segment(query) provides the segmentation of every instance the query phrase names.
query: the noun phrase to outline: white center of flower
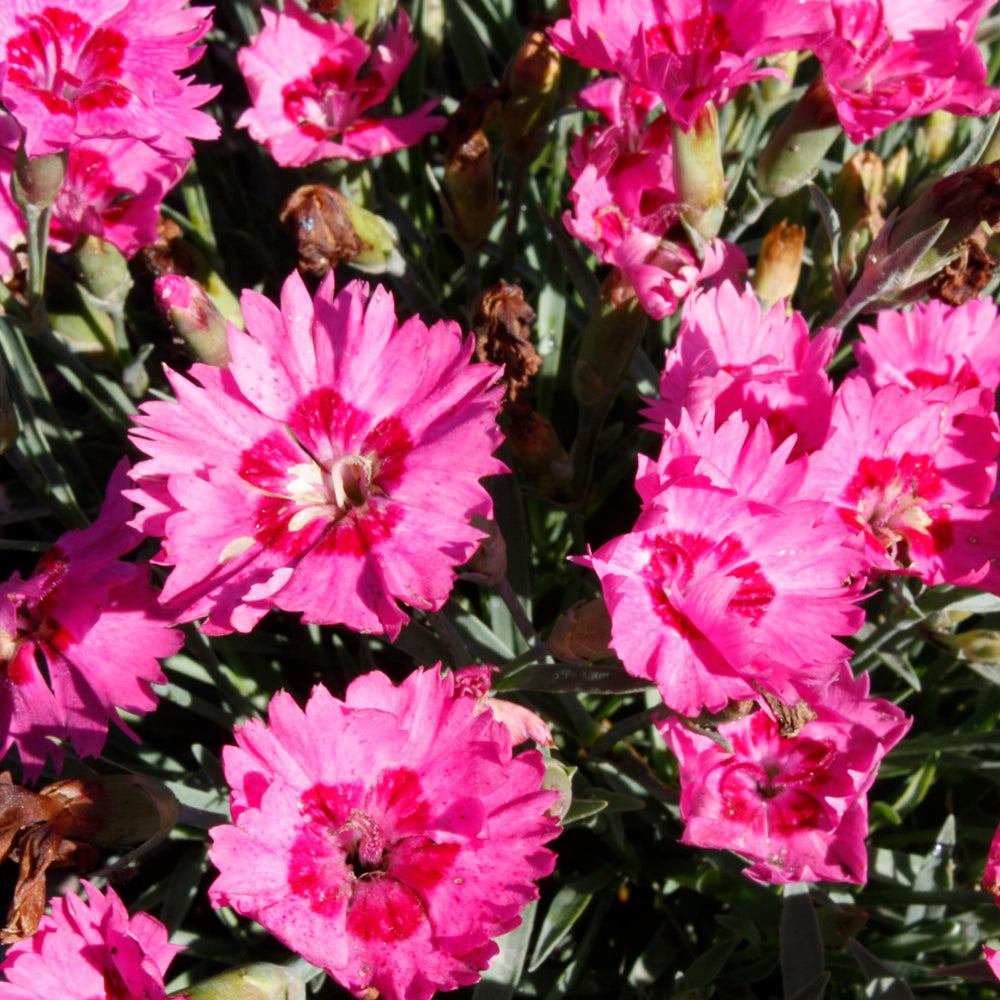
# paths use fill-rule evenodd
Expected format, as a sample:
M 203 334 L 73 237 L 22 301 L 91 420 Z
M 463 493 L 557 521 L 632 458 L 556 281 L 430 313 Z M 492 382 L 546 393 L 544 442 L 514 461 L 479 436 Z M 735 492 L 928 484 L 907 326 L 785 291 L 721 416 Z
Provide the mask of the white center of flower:
M 374 480 L 378 469 L 377 454 L 371 453 L 367 455 L 346 455 L 325 467 L 313 462 L 297 464 L 288 469 L 289 478 L 285 486 L 285 493 L 300 508 L 289 521 L 289 530 L 299 530 L 317 518 L 324 517 L 332 521 L 341 520 L 350 509 L 364 505 L 372 492 L 379 492 Z

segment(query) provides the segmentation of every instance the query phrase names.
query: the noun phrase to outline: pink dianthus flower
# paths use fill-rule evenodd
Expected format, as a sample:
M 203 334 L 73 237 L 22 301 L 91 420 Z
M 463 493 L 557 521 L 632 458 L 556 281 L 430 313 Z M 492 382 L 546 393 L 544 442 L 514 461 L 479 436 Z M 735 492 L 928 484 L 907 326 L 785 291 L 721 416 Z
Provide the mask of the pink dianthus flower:
M 867 876 L 867 792 L 875 779 L 882 758 L 906 734 L 911 722 L 899 708 L 881 699 L 868 698 L 868 675 L 853 680 L 846 665 L 820 701 L 811 704 L 818 717 L 806 723 L 796 737 L 781 736 L 776 722 L 764 709 L 718 727 L 719 734 L 731 743 L 732 753 L 675 717 L 658 724 L 663 736 L 680 761 L 681 813 L 686 825 L 681 842 L 701 847 L 733 850 L 753 863 L 743 873 L 756 881 L 778 884 L 820 880 L 865 883 Z
M 860 144 L 898 121 L 942 109 L 959 115 L 985 116 L 1000 106 L 1000 91 L 986 86 L 987 71 L 974 39 L 977 23 L 990 7 L 990 0 L 946 0 L 917 4 L 902 0 L 831 0 L 835 30 L 811 46 L 823 66 L 825 85 L 840 120 L 852 142 Z
M 82 1000 L 138 998 L 145 1000 L 165 1000 L 164 974 L 180 947 L 168 944 L 166 927 L 150 915 L 141 912 L 130 918 L 124 904 L 110 886 L 104 895 L 88 881 L 82 881 L 88 898 L 86 903 L 74 893 L 51 899 L 52 916 L 43 916 L 34 935 L 10 946 L 0 967 L 6 981 L 0 982 L 0 1000 Z
M 799 312 L 788 316 L 783 303 L 778 303 L 762 314 L 759 301 L 749 287 L 742 292 L 729 282 L 712 289 L 695 291 L 685 302 L 675 345 L 667 354 L 660 384 L 660 400 L 651 401 L 646 413 L 657 430 L 678 426 L 682 409 L 687 411 L 696 425 L 701 423 L 711 408 L 718 425 L 736 411 L 751 424 L 764 419 L 778 443 L 794 433 L 797 438 L 794 455 L 818 448 L 828 435 L 834 388 L 825 370 L 839 342 L 839 332 L 827 327 L 810 340 L 809 328 Z
M 184 162 L 168 156 L 138 140 L 127 138 L 99 138 L 79 141 L 69 151 L 65 181 L 52 206 L 50 245 L 59 252 L 70 249 L 80 234 L 89 234 L 107 240 L 129 258 L 141 247 L 156 241 L 161 203 L 166 194 L 184 174 Z M 6 267 L 13 268 L 12 249 L 26 240 L 27 223 L 11 195 L 11 180 L 20 130 L 12 118 L 0 112 L 0 255 L 7 251 Z
M 233 824 L 213 828 L 210 856 L 220 873 L 209 892 L 215 906 L 227 905 L 263 924 L 273 935 L 360 997 L 373 989 L 387 1000 L 425 1000 L 435 992 L 475 983 L 498 948 L 492 939 L 519 925 L 522 907 L 539 895 L 534 881 L 552 872 L 556 856 L 542 845 L 559 833 L 558 822 L 546 813 L 558 796 L 541 788 L 546 766 L 539 750 L 529 750 L 512 758 L 510 732 L 437 669 L 414 672 L 396 688 L 384 674 L 374 671 L 352 682 L 342 702 L 317 685 L 303 712 L 286 692 L 275 696 L 269 708 L 269 728 L 256 719 L 236 729 L 237 746 L 224 748 L 223 763 L 232 791 Z
M 632 0 L 625 4 L 612 0 L 571 0 L 571 17 L 557 22 L 551 33 L 555 46 L 584 65 L 620 74 L 630 81 L 655 92 L 684 131 L 688 131 L 699 112 L 710 101 L 721 107 L 742 84 L 780 73 L 773 68 L 755 66 L 760 56 L 806 48 L 814 36 L 829 28 L 830 19 L 826 3 L 803 0 L 781 0 L 763 5 L 757 0 Z
M 186 7 L 187 0 L 76 0 L 71 4 L 58 0 L 0 0 L 0 66 L 3 70 L 0 99 L 25 132 L 25 153 L 30 157 L 65 151 L 81 140 L 103 137 L 131 137 L 179 159 L 193 154 L 189 138 L 213 139 L 220 133 L 217 123 L 196 108 L 210 99 L 218 88 L 195 84 L 174 74 L 194 64 L 203 50 L 191 47 L 210 29 L 210 7 Z
M 700 475 L 667 482 L 648 502 L 631 533 L 613 539 L 584 560 L 599 575 L 612 623 L 612 645 L 630 674 L 655 682 L 666 705 L 685 717 L 723 710 L 730 700 L 754 699 L 763 690 L 790 705 L 830 682 L 849 650 L 833 637 L 854 633 L 864 620 L 856 603 L 860 586 L 847 583 L 864 562 L 843 544 L 847 536 L 842 526 L 816 524 L 825 506 L 808 502 L 791 503 L 780 509 L 734 495 L 734 491 L 706 486 Z
M 567 232 L 586 244 L 603 262 L 617 266 L 633 286 L 640 303 L 649 315 L 659 320 L 675 311 L 681 299 L 700 283 L 721 281 L 746 268 L 746 260 L 739 248 L 718 238 L 705 245 L 699 260 L 679 228 L 681 209 L 673 183 L 669 116 L 662 114 L 649 118 L 658 104 L 654 94 L 616 78 L 598 81 L 583 90 L 577 99 L 582 107 L 600 111 L 610 124 L 593 124 L 577 139 L 570 152 L 569 169 L 575 182 L 569 196 L 574 208 L 562 216 Z
M 33 575 L 24 581 L 17 573 L 0 586 L 0 733 L 0 757 L 14 744 L 18 747 L 26 780 L 36 779 L 49 752 L 60 763 L 61 751 L 48 737 L 68 739 L 81 756 L 99 753 L 106 740 L 109 718 L 134 739 L 118 710 L 144 715 L 158 704 L 150 684 L 166 682 L 157 660 L 175 654 L 184 642 L 180 631 L 164 627 L 169 623 L 149 583 L 149 564 L 124 562 L 117 558 L 135 547 L 143 536 L 126 524 L 134 509 L 121 492 L 128 483 L 127 461 L 122 460 L 111 477 L 107 499 L 96 522 L 86 529 L 67 532 L 42 556 Z
M 907 311 L 887 310 L 878 313 L 875 328 L 859 324 L 862 340 L 853 345 L 860 371 L 874 391 L 887 384 L 896 384 L 908 389 L 926 389 L 946 385 L 966 389 L 983 386 L 994 393 L 1000 384 L 1000 323 L 995 302 L 983 299 L 972 299 L 959 306 L 950 306 L 938 300 L 917 303 Z
M 136 465 L 132 474 L 139 488 L 130 494 L 143 508 L 134 523 L 146 533 L 165 538 L 156 562 L 174 566 L 160 599 L 185 622 L 208 615 L 202 630 L 211 635 L 250 630 L 272 607 L 303 612 L 303 620 L 396 636 L 407 618 L 395 600 L 436 611 L 446 601 L 455 580 L 454 567 L 468 560 L 484 534 L 469 523 L 473 515 L 490 516 L 493 505 L 479 478 L 506 470 L 491 454 L 502 439 L 495 419 L 503 389 L 493 386 L 502 370 L 492 364 L 469 364 L 475 338 L 463 339 L 457 323 L 439 322 L 428 329 L 417 316 L 398 326 L 391 293 L 355 280 L 335 296 L 332 272 L 312 298 L 295 272 L 284 282 L 280 310 L 260 294 L 246 291 L 241 299 L 247 332 L 229 326 L 230 365 L 225 370 L 197 363 L 187 373 L 198 382 L 167 371 L 178 402 L 146 402 L 131 437 L 151 458 Z
M 1000 439 L 992 392 L 982 387 L 962 391 L 951 385 L 912 391 L 890 383 L 874 393 L 862 377 L 848 378 L 837 391 L 830 439 L 810 457 L 805 492 L 832 505 L 835 516 L 856 533 L 858 547 L 864 551 L 871 573 L 905 573 L 919 576 L 926 584 L 950 583 L 1000 592 L 1000 511 L 990 501 L 996 482 L 996 462 Z
M 400 9 L 396 20 L 374 48 L 354 34 L 350 23 L 320 22 L 296 6 L 288 3 L 283 14 L 263 7 L 264 29 L 236 56 L 249 88 L 253 107 L 244 112 L 237 125 L 248 128 L 251 136 L 264 145 L 280 165 L 299 166 L 327 157 L 361 160 L 391 153 L 414 144 L 443 126 L 446 119 L 428 114 L 438 101 L 432 100 L 413 113 L 393 119 L 374 118 L 363 113 L 385 100 L 416 51 L 406 13 Z

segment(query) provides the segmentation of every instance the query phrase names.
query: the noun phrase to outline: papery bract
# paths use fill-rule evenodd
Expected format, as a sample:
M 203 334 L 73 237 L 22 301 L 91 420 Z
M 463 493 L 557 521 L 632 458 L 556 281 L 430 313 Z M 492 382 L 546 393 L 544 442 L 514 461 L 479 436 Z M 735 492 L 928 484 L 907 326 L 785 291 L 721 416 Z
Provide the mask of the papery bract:
M 144 912 L 130 918 L 126 908 L 110 886 L 104 895 L 88 881 L 82 881 L 87 893 L 87 903 L 74 893 L 51 899 L 52 915 L 43 917 L 34 935 L 9 947 L 0 968 L 6 979 L 0 983 L 0 1000 L 131 1000 L 165 1000 L 164 976 L 172 958 L 181 948 L 169 944 L 164 924 Z
M 804 48 L 831 23 L 826 3 L 781 0 L 767 5 L 751 0 L 631 0 L 627 5 L 610 0 L 571 0 L 571 19 L 558 21 L 551 33 L 556 47 L 585 65 L 615 73 L 658 94 L 671 115 L 685 132 L 708 100 L 721 107 L 741 85 L 779 72 L 772 68 L 755 66 L 760 56 Z
M 985 116 L 1000 106 L 1000 91 L 986 86 L 987 71 L 974 40 L 976 25 L 990 7 L 990 0 L 946 0 L 916 5 L 903 0 L 831 0 L 835 29 L 811 47 L 821 62 L 828 94 L 851 141 L 859 144 L 883 131 L 896 121 L 942 109 L 961 115 Z
M 756 881 L 775 883 L 824 880 L 864 883 L 867 877 L 867 794 L 884 755 L 904 736 L 911 722 L 899 708 L 881 699 L 868 698 L 868 675 L 854 680 L 845 666 L 840 676 L 812 706 L 818 717 L 806 723 L 797 736 L 783 737 L 775 720 L 762 710 L 733 722 L 719 724 L 718 731 L 732 745 L 732 753 L 673 717 L 657 725 L 680 762 L 681 813 L 686 825 L 682 842 L 702 847 L 733 850 L 753 863 L 743 873 Z
M 584 560 L 600 577 L 612 623 L 612 645 L 630 674 L 654 681 L 669 708 L 687 716 L 722 710 L 730 700 L 754 699 L 761 689 L 790 704 L 831 680 L 848 651 L 834 636 L 851 634 L 860 626 L 864 614 L 856 605 L 858 586 L 844 584 L 864 563 L 843 545 L 847 533 L 837 525 L 815 525 L 824 506 L 806 502 L 788 504 L 783 510 L 733 495 L 733 491 L 706 486 L 701 476 L 669 482 L 651 497 L 631 533 L 615 538 Z
M 675 428 L 684 409 L 698 425 L 712 406 L 717 424 L 736 411 L 751 424 L 764 419 L 778 443 L 793 433 L 797 436 L 795 455 L 820 447 L 828 433 L 834 386 L 825 371 L 839 341 L 839 332 L 832 328 L 821 329 L 811 340 L 807 324 L 798 312 L 788 316 L 780 302 L 762 314 L 759 302 L 749 288 L 741 292 L 729 282 L 717 288 L 694 292 L 685 302 L 676 344 L 668 351 L 660 384 L 660 400 L 651 402 L 646 412 L 655 428 L 662 431 L 665 422 Z
M 25 151 L 31 157 L 60 152 L 85 139 L 109 137 L 138 139 L 172 156 L 183 158 L 193 153 L 189 138 L 215 139 L 220 130 L 210 116 L 195 109 L 215 95 L 217 88 L 195 84 L 174 74 L 196 62 L 202 50 L 193 46 L 210 29 L 210 7 L 186 7 L 187 0 L 80 0 L 70 4 L 52 0 L 0 0 L 0 54 L 4 71 L 0 88 L 0 99 L 25 132 Z
M 109 719 L 135 738 L 118 714 L 119 710 L 144 715 L 158 704 L 150 684 L 166 682 L 157 660 L 176 653 L 184 641 L 180 631 L 165 628 L 169 621 L 149 583 L 149 564 L 124 562 L 117 558 L 134 548 L 143 536 L 126 524 L 134 509 L 121 492 L 128 483 L 127 461 L 122 460 L 109 481 L 108 496 L 97 521 L 87 529 L 67 532 L 42 556 L 33 575 L 23 581 L 17 573 L 0 586 L 0 730 L 4 734 L 0 754 L 17 745 L 27 780 L 37 777 L 49 752 L 59 763 L 62 754 L 49 738 L 69 739 L 80 755 L 95 755 L 105 746 Z
M 498 949 L 492 939 L 518 925 L 522 908 L 539 894 L 534 881 L 550 873 L 556 857 L 542 845 L 558 833 L 558 823 L 546 813 L 558 796 L 542 789 L 545 762 L 537 749 L 512 757 L 510 732 L 436 669 L 412 673 L 396 688 L 383 673 L 370 673 L 352 682 L 342 702 L 317 685 L 303 712 L 285 692 L 274 697 L 269 708 L 269 728 L 256 720 L 236 729 L 237 746 L 224 749 L 223 762 L 232 791 L 232 824 L 212 829 L 211 859 L 221 872 L 209 892 L 215 906 L 228 905 L 262 923 L 273 935 L 360 997 L 374 989 L 387 1000 L 424 1000 L 435 992 L 473 983 Z
M 501 440 L 495 418 L 503 389 L 493 386 L 502 370 L 487 363 L 469 365 L 475 338 L 463 338 L 456 323 L 438 322 L 428 329 L 416 316 L 397 326 L 392 294 L 354 281 L 335 296 L 332 271 L 312 300 L 297 273 L 284 282 L 280 310 L 258 293 L 245 292 L 242 301 L 247 333 L 230 326 L 228 369 L 195 364 L 186 377 L 167 372 L 178 401 L 144 403 L 132 440 L 151 457 L 132 470 L 139 488 L 131 494 L 144 508 L 134 523 L 148 534 L 165 538 L 158 562 L 173 566 L 161 599 L 185 621 L 208 616 L 202 630 L 210 634 L 250 630 L 271 607 L 302 612 L 304 620 L 396 635 L 408 618 L 395 601 L 436 610 L 445 602 L 456 578 L 453 568 L 470 558 L 484 534 L 469 524 L 473 515 L 490 516 L 493 505 L 479 478 L 505 469 L 491 454 Z
M 972 299 L 959 306 L 950 306 L 938 300 L 917 303 L 907 311 L 885 310 L 877 314 L 876 327 L 858 325 L 862 340 L 853 345 L 860 371 L 874 391 L 887 384 L 895 384 L 910 389 L 924 389 L 947 385 L 965 389 L 983 386 L 995 392 L 1000 384 L 1000 323 L 995 302 L 983 299 Z
M 417 111 L 394 119 L 368 117 L 364 112 L 384 101 L 416 51 L 405 12 L 400 10 L 395 24 L 374 48 L 354 34 L 350 24 L 317 21 L 292 3 L 281 13 L 263 7 L 264 30 L 236 56 L 248 84 L 253 107 L 244 112 L 238 123 L 257 141 L 263 143 L 279 164 L 297 167 L 329 156 L 358 161 L 390 153 L 413 144 L 444 125 L 445 119 L 428 114 L 438 101 L 430 101 Z
M 912 391 L 890 384 L 873 393 L 862 377 L 847 378 L 838 390 L 832 420 L 833 432 L 821 450 L 811 455 L 805 491 L 833 505 L 837 517 L 854 530 L 873 572 L 910 573 L 930 584 L 976 585 L 995 592 L 1000 585 L 1000 512 L 989 502 L 996 483 L 996 459 L 1000 445 L 1000 434 L 991 391 L 981 387 L 962 391 L 951 385 Z

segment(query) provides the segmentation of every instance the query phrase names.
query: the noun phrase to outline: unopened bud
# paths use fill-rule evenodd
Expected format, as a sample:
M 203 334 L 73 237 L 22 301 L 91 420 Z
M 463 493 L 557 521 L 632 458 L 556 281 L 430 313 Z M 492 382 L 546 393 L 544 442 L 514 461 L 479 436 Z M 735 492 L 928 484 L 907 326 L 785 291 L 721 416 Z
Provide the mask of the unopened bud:
M 281 966 L 264 962 L 259 962 L 231 969 L 201 981 L 171 996 L 193 1000 L 305 1000 L 305 987 L 302 981 Z
M 446 155 L 443 185 L 445 213 L 450 234 L 464 249 L 475 249 L 481 246 L 489 235 L 497 215 L 498 205 L 491 148 L 485 132 L 480 129 L 473 132 L 449 149 Z
M 792 297 L 798 284 L 802 264 L 806 234 L 805 228 L 798 225 L 789 225 L 787 220 L 783 220 L 766 234 L 762 242 L 753 279 L 753 287 L 763 306 L 768 308 L 781 299 Z
M 949 156 L 956 133 L 959 119 L 955 114 L 944 110 L 936 110 L 929 115 L 922 127 L 917 131 L 918 143 L 922 144 L 926 150 L 927 160 L 930 165 L 936 165 Z
M 547 815 L 551 816 L 561 822 L 566 815 L 572 803 L 572 778 L 577 768 L 569 767 L 548 756 L 545 761 L 546 767 L 542 782 L 542 789 L 558 792 L 558 796 L 546 811 Z
M 64 152 L 31 158 L 26 157 L 22 140 L 16 152 L 12 191 L 15 201 L 20 208 L 44 208 L 52 203 L 61 191 L 65 178 L 69 152 Z
M 885 162 L 885 179 L 883 193 L 887 210 L 894 208 L 899 202 L 907 180 L 910 153 L 908 147 L 902 146 Z
M 354 28 L 355 34 L 364 39 L 370 39 L 391 16 L 397 6 L 397 0 L 340 0 L 336 5 L 336 19 L 342 24 L 351 18 Z M 319 0 L 329 5 L 331 0 Z
M 757 187 L 763 194 L 779 197 L 790 195 L 806 184 L 815 173 L 823 157 L 837 137 L 842 134 L 842 128 L 825 83 L 822 78 L 812 85 L 771 137 L 758 162 L 757 173 Z
M 227 323 L 221 312 L 201 285 L 192 278 L 176 274 L 163 274 L 154 282 L 154 294 L 158 310 L 171 327 L 182 339 L 194 356 L 202 362 L 219 367 L 226 367 L 230 361 L 228 346 Z
M 987 629 L 972 629 L 960 633 L 949 635 L 938 635 L 937 638 L 963 660 L 992 665 L 1000 664 L 1000 632 Z
M 558 51 L 541 28 L 531 30 L 512 60 L 508 76 L 509 96 L 504 103 L 501 122 L 504 145 L 513 157 L 523 163 L 529 163 L 539 151 L 541 137 L 558 102 L 561 59 Z
M 577 361 L 572 376 L 572 389 L 578 401 L 585 406 L 596 405 L 615 395 L 626 373 L 636 346 L 646 326 L 647 315 L 639 303 L 632 285 L 622 272 L 615 267 L 604 281 L 584 332 Z
M 673 176 L 683 221 L 705 241 L 713 240 L 720 231 L 725 209 L 725 186 L 717 112 L 714 104 L 710 101 L 698 112 L 687 133 L 671 121 Z
M 72 824 L 66 832 L 67 836 L 101 848 L 141 843 L 166 833 L 175 825 L 179 816 L 179 803 L 167 786 L 161 781 L 150 776 L 137 774 L 101 775 L 66 779 L 47 786 L 39 794 L 56 798 L 63 803 L 63 812 L 72 817 Z
M 472 557 L 459 571 L 462 578 L 484 586 L 494 586 L 506 575 L 507 563 L 507 555 L 506 544 L 496 521 L 475 514 L 471 519 L 471 525 L 487 533 Z
M 122 308 L 133 283 L 125 257 L 112 243 L 93 235 L 87 235 L 77 245 L 74 252 L 86 289 L 102 307 L 113 313 Z
M 765 58 L 765 64 L 780 69 L 785 77 L 769 76 L 762 78 L 759 82 L 761 96 L 768 102 L 779 100 L 791 91 L 799 60 L 799 54 L 795 51 L 790 51 Z
M 572 662 L 589 662 L 608 658 L 614 655 L 610 647 L 611 635 L 611 619 L 604 599 L 577 602 L 557 621 L 550 638 L 550 646 L 552 653 L 557 659 Z
M 572 461 L 550 420 L 539 414 L 524 399 L 520 399 L 507 409 L 509 420 L 506 430 L 506 438 L 510 448 L 512 461 L 519 472 L 536 483 L 543 492 L 551 493 L 570 482 L 573 475 Z
M 880 157 L 869 151 L 861 151 L 849 159 L 835 179 L 832 191 L 832 201 L 839 214 L 842 232 L 840 260 L 837 262 L 844 285 L 850 286 L 862 267 L 865 254 L 884 223 L 882 212 L 884 205 L 884 165 Z

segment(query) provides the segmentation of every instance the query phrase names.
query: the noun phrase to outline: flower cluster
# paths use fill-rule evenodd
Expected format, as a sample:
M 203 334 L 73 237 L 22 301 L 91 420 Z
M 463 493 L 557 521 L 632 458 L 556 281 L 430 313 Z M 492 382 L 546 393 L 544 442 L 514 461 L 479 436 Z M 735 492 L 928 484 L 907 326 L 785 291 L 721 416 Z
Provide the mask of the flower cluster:
M 903 735 L 908 724 L 893 706 L 867 699 L 867 685 L 850 681 L 848 649 L 837 640 L 862 624 L 861 589 L 885 573 L 917 576 L 926 584 L 972 585 L 999 594 L 1000 509 L 994 499 L 1000 430 L 993 404 L 995 355 L 977 346 L 996 322 L 995 307 L 975 300 L 961 307 L 925 306 L 906 314 L 882 313 L 856 349 L 863 366 L 834 390 L 824 370 L 837 344 L 835 331 L 821 331 L 811 340 L 804 319 L 778 305 L 763 315 L 752 293 L 725 286 L 688 297 L 675 346 L 667 353 L 659 399 L 647 411 L 665 436 L 658 461 L 641 458 L 636 483 L 644 508 L 632 531 L 605 544 L 585 560 L 598 574 L 611 615 L 613 644 L 629 673 L 655 682 L 667 706 L 683 718 L 722 712 L 735 703 L 760 703 L 761 712 L 718 728 L 733 747 L 729 752 L 673 719 L 664 728 L 680 761 L 687 842 L 709 846 L 729 845 L 753 860 L 752 877 L 775 881 L 820 878 L 863 881 L 864 796 L 881 755 Z M 787 778 L 796 794 L 780 794 L 767 783 L 808 768 L 815 786 L 804 799 L 802 780 Z M 799 722 L 781 732 L 784 711 L 798 711 Z M 755 768 L 772 777 L 750 780 Z

